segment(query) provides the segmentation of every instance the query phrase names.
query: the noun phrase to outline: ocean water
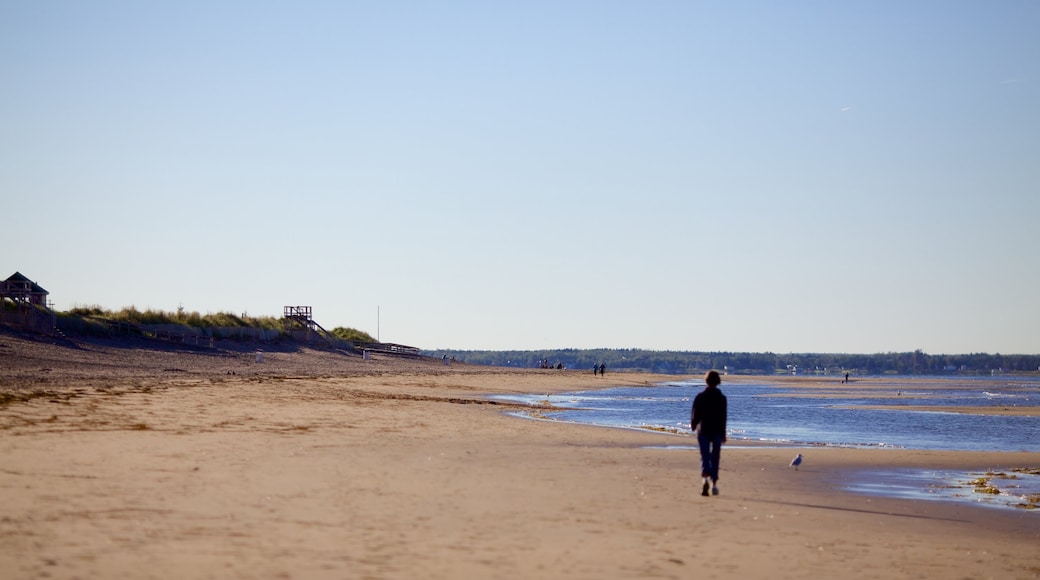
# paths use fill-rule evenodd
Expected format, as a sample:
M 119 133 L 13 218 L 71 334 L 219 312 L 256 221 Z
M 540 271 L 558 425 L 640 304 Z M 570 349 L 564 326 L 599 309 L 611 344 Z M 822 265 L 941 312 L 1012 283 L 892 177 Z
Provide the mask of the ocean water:
M 942 411 L 941 407 L 989 407 L 1040 406 L 1040 377 L 1001 377 L 914 380 L 886 377 L 883 382 L 864 389 L 837 384 L 819 388 L 793 388 L 769 381 L 726 384 L 724 376 L 721 388 L 728 400 L 728 438 L 795 447 L 825 446 L 898 448 L 940 450 L 1040 452 L 1040 417 L 966 414 Z M 644 387 L 630 387 L 568 393 L 501 397 L 542 407 L 537 415 L 546 419 L 613 427 L 658 430 L 689 433 L 692 398 L 704 388 L 702 380 L 687 382 L 674 382 Z M 845 488 L 856 493 L 931 500 L 970 502 L 997 508 L 1027 509 L 1040 515 L 1040 476 L 1034 472 L 1003 474 L 905 469 L 888 471 L 861 471 Z M 980 480 L 999 489 L 999 493 L 978 487 Z M 941 410 L 919 411 L 909 407 L 924 405 Z
M 937 407 L 971 406 L 986 407 L 1040 406 L 1040 377 L 1012 378 L 988 377 L 982 379 L 947 381 L 932 378 L 926 385 L 886 378 L 886 385 L 859 390 L 837 384 L 827 388 L 791 388 L 764 380 L 759 383 L 724 383 L 721 387 L 729 402 L 728 437 L 732 440 L 760 441 L 793 446 L 895 447 L 912 449 L 1040 452 L 1040 417 L 966 414 L 952 412 L 918 411 L 907 408 L 916 404 Z M 689 432 L 691 399 L 704 388 L 702 381 L 667 383 L 644 387 L 629 387 L 549 395 L 507 397 L 531 404 L 552 405 L 542 415 L 548 419 L 605 426 Z

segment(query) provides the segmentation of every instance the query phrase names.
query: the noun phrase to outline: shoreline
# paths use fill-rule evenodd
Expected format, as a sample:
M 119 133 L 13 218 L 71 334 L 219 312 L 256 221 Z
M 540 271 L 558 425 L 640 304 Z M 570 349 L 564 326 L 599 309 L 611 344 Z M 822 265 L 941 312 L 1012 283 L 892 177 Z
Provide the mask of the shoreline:
M 835 408 L 850 409 L 923 412 L 934 413 L 949 413 L 983 415 L 1040 417 L 1040 406 L 1008 406 L 996 407 L 974 406 L 939 406 L 917 405 L 894 406 L 890 405 L 840 405 Z
M 62 577 L 309 578 L 375 577 L 620 578 L 640 577 L 797 578 L 1037 577 L 1040 571 L 1038 514 L 951 503 L 864 496 L 840 490 L 855 470 L 887 467 L 980 470 L 1040 465 L 1040 454 L 813 448 L 799 472 L 786 467 L 794 448 L 746 448 L 723 455 L 719 497 L 698 497 L 696 452 L 652 448 L 691 440 L 689 436 L 517 419 L 489 395 L 552 393 L 677 381 L 675 376 L 619 374 L 593 378 L 592 373 L 452 367 L 418 361 L 362 361 L 304 349 L 268 355 L 263 367 L 235 358 L 235 375 L 226 374 L 228 361 L 185 352 L 111 350 L 89 345 L 76 352 L 22 347 L 0 334 L 0 390 L 50 394 L 0 404 L 0 563 L 12 578 Z

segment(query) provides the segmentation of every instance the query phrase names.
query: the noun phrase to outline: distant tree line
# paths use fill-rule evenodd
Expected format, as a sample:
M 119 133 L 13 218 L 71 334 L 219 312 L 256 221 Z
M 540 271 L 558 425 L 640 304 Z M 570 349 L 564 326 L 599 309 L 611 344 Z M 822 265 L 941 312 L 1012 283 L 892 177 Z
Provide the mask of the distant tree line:
M 634 349 L 564 349 L 559 350 L 505 351 L 455 351 L 445 350 L 423 351 L 424 355 L 440 358 L 445 355 L 454 356 L 458 361 L 471 364 L 523 368 L 538 368 L 543 360 L 554 366 L 561 362 L 566 369 L 590 369 L 602 363 L 611 371 L 637 371 L 670 374 L 700 374 L 712 369 L 723 370 L 736 374 L 828 374 L 881 375 L 886 374 L 921 375 L 1015 373 L 1040 373 L 1040 355 L 1008 355 L 980 353 L 953 355 L 929 355 L 920 350 L 899 353 L 851 354 L 798 353 L 792 354 L 724 352 L 657 351 Z

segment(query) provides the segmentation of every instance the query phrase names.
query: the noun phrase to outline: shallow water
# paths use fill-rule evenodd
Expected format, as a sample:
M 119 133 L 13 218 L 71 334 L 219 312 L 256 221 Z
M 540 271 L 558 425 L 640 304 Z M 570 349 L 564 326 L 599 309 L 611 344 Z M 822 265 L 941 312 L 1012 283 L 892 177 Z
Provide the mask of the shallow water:
M 926 386 L 893 378 L 891 388 L 872 388 L 861 393 L 843 390 L 844 384 L 831 389 L 790 388 L 766 382 L 722 385 L 728 400 L 728 438 L 792 446 L 884 447 L 940 450 L 1040 452 L 1040 418 L 909 410 L 911 405 L 994 407 L 1017 406 L 1040 406 L 1040 377 L 1018 378 L 987 377 L 974 380 L 945 381 L 931 378 Z M 632 387 L 549 395 L 500 397 L 545 406 L 538 415 L 548 419 L 615 427 L 660 430 L 689 433 L 691 400 L 704 387 L 699 381 L 667 383 L 648 387 Z M 1007 477 L 968 472 L 902 469 L 858 471 L 845 490 L 870 495 L 964 502 L 999 508 L 1027 509 L 1040 515 L 1036 499 L 1040 493 L 1040 475 L 1022 473 Z M 1000 493 L 982 493 L 974 483 L 983 478 Z M 668 446 L 663 449 L 690 449 L 694 446 Z M 886 409 L 862 408 L 868 405 Z
M 903 469 L 862 471 L 855 473 L 856 480 L 844 487 L 849 491 L 866 495 L 961 502 L 966 501 L 990 507 L 1023 509 L 1040 515 L 1040 475 L 1027 473 L 1004 472 L 994 473 Z
M 864 394 L 785 387 L 764 382 L 723 385 L 722 389 L 729 400 L 729 439 L 769 442 L 799 446 L 813 445 L 947 450 L 1040 452 L 1040 417 L 985 415 L 909 410 L 909 405 L 948 406 L 1040 406 L 1040 378 L 1015 379 L 985 378 L 968 386 L 932 379 L 927 388 L 905 388 L 896 383 L 889 389 L 872 388 Z M 550 395 L 503 397 L 533 404 L 547 403 L 557 410 L 543 412 L 545 418 L 596 425 L 688 432 L 691 399 L 703 388 L 702 384 L 677 382 L 645 387 L 630 387 Z M 885 409 L 862 408 L 883 405 Z

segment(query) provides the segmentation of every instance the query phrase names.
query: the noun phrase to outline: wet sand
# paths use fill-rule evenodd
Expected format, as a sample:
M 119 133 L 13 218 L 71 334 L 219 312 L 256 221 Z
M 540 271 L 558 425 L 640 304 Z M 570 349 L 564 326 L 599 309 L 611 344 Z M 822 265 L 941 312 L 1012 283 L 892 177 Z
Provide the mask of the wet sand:
M 873 410 L 911 411 L 988 415 L 1040 417 L 1040 407 L 1027 406 L 1029 407 L 1007 406 L 992 407 L 982 406 L 939 406 L 917 405 L 902 405 L 898 406 L 886 405 L 857 405 L 853 406 L 838 406 L 838 408 Z
M 859 469 L 902 467 L 975 470 L 1039 466 L 1040 453 L 962 453 L 874 449 L 808 449 L 799 472 L 786 467 L 794 450 L 770 448 L 724 449 L 720 497 L 700 498 L 696 452 L 662 447 L 691 445 L 688 436 L 519 419 L 505 414 L 515 406 L 486 399 L 487 394 L 559 392 L 608 386 L 649 384 L 678 377 L 535 370 L 518 371 L 375 357 L 374 361 L 287 345 L 266 346 L 264 362 L 257 365 L 253 348 L 188 349 L 143 343 L 46 343 L 0 333 L 0 567 L 8 578 L 649 578 L 1040 578 L 1040 514 L 963 504 L 869 497 L 841 491 Z

